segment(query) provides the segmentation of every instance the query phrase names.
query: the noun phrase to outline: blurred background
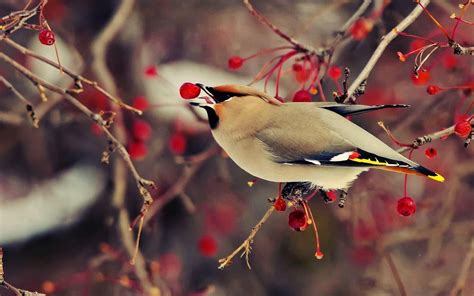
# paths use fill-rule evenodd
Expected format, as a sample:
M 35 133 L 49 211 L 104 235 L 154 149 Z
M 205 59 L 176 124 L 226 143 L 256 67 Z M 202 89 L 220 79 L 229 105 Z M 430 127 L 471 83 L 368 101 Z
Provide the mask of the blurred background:
M 179 98 L 179 86 L 185 82 L 198 82 L 209 85 L 249 83 L 264 64 L 276 55 L 265 54 L 246 61 L 240 69 L 229 69 L 228 60 L 231 56 L 248 57 L 264 49 L 288 45 L 274 33 L 251 16 L 241 1 L 197 1 L 137 0 L 106 52 L 106 64 L 112 73 L 117 95 L 127 103 L 145 111 L 142 117 L 123 110 L 123 123 L 119 123 L 128 150 L 141 176 L 156 183 L 157 189 L 150 190 L 156 204 L 142 232 L 140 249 L 145 262 L 138 270 L 130 264 L 118 218 L 122 208 L 133 218 L 139 214 L 142 200 L 131 175 L 118 183 L 113 174 L 114 160 L 121 157 L 116 153 L 111 156 L 111 165 L 101 164 L 102 152 L 108 147 L 105 135 L 90 119 L 58 96 L 50 93 L 48 102 L 42 102 L 36 87 L 6 63 L 0 61 L 0 73 L 32 102 L 41 117 L 39 129 L 33 127 L 24 111 L 25 106 L 4 85 L 0 85 L 0 244 L 4 251 L 5 279 L 19 288 L 55 295 L 364 295 L 400 295 L 400 282 L 408 295 L 448 295 L 459 282 L 463 287 L 461 295 L 474 295 L 474 271 L 468 258 L 474 254 L 471 244 L 474 233 L 473 198 L 474 176 L 473 147 L 464 148 L 464 139 L 456 135 L 423 146 L 413 152 L 414 160 L 446 177 L 444 184 L 413 176 L 408 176 L 407 193 L 417 202 L 416 214 L 406 217 L 397 214 L 397 200 L 403 196 L 404 176 L 380 171 L 365 173 L 353 184 L 344 209 L 337 208 L 337 203 L 325 204 L 320 196 L 312 199 L 311 206 L 318 224 L 324 260 L 314 259 L 314 237 L 311 229 L 297 233 L 288 226 L 289 210 L 273 213 L 255 237 L 250 257 L 251 271 L 237 255 L 225 270 L 218 270 L 218 259 L 226 256 L 239 246 L 270 206 L 268 198 L 276 198 L 277 184 L 259 180 L 241 170 L 217 148 L 203 114 L 191 112 L 186 101 Z M 383 121 L 400 141 L 410 143 L 418 137 L 451 126 L 464 114 L 472 114 L 473 90 L 450 89 L 430 96 L 426 91 L 427 85 L 448 86 L 473 85 L 473 58 L 468 56 L 454 56 L 451 49 L 439 49 L 425 64 L 426 71 L 417 78 L 413 77 L 414 55 L 401 62 L 396 54 L 417 48 L 419 40 L 400 36 L 391 43 L 369 77 L 366 93 L 357 100 L 364 104 L 404 103 L 412 106 L 403 110 L 385 110 L 353 117 L 354 121 L 396 148 L 376 122 Z M 49 0 L 43 12 L 53 32 L 61 63 L 74 72 L 90 79 L 102 81 L 92 67 L 94 41 L 113 16 L 122 1 Z M 303 43 L 317 48 L 325 46 L 363 1 L 307 1 L 272 0 L 254 3 L 257 9 L 285 32 Z M 411 1 L 387 1 L 373 0 L 364 15 L 371 25 L 361 36 L 352 31 L 336 48 L 331 65 L 349 69 L 355 78 L 378 45 L 379 40 L 406 16 L 416 5 Z M 63 87 L 72 87 L 73 82 L 56 69 L 25 55 L 0 41 L 0 50 L 47 81 Z M 12 34 L 11 39 L 39 54 L 57 60 L 54 48 L 40 43 L 37 31 L 22 29 Z M 455 24 L 450 13 L 459 13 L 458 1 L 437 0 L 429 6 L 430 11 L 449 29 Z M 111 110 L 111 102 L 94 88 L 85 86 L 78 100 L 95 112 Z M 279 95 L 289 101 L 301 86 L 290 61 L 283 68 Z M 446 40 L 425 13 L 406 32 L 438 40 Z M 0 0 L 0 16 L 23 9 L 28 0 Z M 462 44 L 473 44 L 472 25 L 460 24 L 456 40 Z M 331 75 L 322 80 L 322 90 L 330 100 L 339 87 Z M 118 207 L 113 203 L 114 187 L 127 185 L 124 204 Z M 275 93 L 274 75 L 267 88 L 269 93 Z M 471 7 L 463 17 L 470 21 L 474 19 Z M 11 295 L 9 291 L 1 289 L 0 295 Z M 319 92 L 312 100 L 322 100 Z

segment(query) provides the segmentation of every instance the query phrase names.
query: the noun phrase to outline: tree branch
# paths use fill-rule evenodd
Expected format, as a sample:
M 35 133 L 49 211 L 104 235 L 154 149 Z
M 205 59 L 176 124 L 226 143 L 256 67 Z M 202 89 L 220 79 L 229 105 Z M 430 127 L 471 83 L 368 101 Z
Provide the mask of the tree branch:
M 372 70 L 382 55 L 386 48 L 390 43 L 393 40 L 398 36 L 398 32 L 404 31 L 408 26 L 412 24 L 423 11 L 423 10 L 418 4 L 398 25 L 382 38 L 382 40 L 372 55 L 367 63 L 362 70 L 359 75 L 354 81 L 349 88 L 348 92 L 348 96 L 345 101 L 346 103 L 354 100 L 354 95 L 362 84 L 367 80 Z M 430 4 L 430 0 L 421 0 L 420 3 L 425 7 Z

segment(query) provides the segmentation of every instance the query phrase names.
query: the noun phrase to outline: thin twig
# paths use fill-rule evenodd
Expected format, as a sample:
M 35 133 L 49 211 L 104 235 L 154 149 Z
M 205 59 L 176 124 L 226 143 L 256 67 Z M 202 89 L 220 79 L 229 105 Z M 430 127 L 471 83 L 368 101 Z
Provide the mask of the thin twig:
M 36 292 L 32 292 L 24 290 L 17 288 L 5 280 L 5 277 L 3 265 L 3 250 L 0 246 L 0 286 L 2 286 L 11 291 L 16 295 L 19 296 L 46 296 L 46 294 Z
M 401 296 L 405 296 L 407 295 L 406 290 L 402 281 L 399 273 L 394 262 L 390 253 L 388 252 L 390 251 L 385 251 L 384 250 L 383 255 L 387 261 L 388 264 L 393 275 L 394 279 L 396 283 Z
M 232 263 L 232 259 L 240 252 L 243 250 L 241 257 L 245 255 L 247 265 L 250 270 L 251 266 L 249 261 L 249 257 L 251 250 L 251 245 L 253 242 L 255 236 L 264 223 L 265 223 L 276 208 L 272 204 L 261 219 L 252 229 L 249 235 L 238 248 L 237 248 L 229 255 L 223 258 L 219 259 L 220 264 L 218 268 L 223 269 Z
M 5 86 L 8 89 L 19 99 L 26 105 L 26 110 L 32 123 L 34 127 L 38 128 L 39 126 L 39 121 L 37 117 L 33 108 L 33 104 L 20 93 L 6 78 L 0 75 L 0 80 Z
M 468 278 L 469 272 L 474 256 L 474 238 L 472 238 L 470 243 L 470 247 L 465 257 L 461 267 L 461 270 L 454 286 L 450 292 L 449 296 L 456 296 L 461 295 L 461 294 L 464 289 L 466 282 Z
M 364 0 L 363 2 L 352 16 L 348 19 L 337 33 L 342 35 L 346 34 L 348 29 L 354 24 L 354 22 L 362 16 L 368 8 L 372 2 L 372 0 Z
M 348 93 L 348 98 L 346 98 L 346 102 L 349 102 L 359 87 L 363 82 L 367 80 L 372 70 L 382 55 L 386 48 L 390 43 L 393 40 L 398 36 L 398 32 L 402 32 L 410 25 L 414 22 L 423 11 L 423 9 L 417 4 L 414 9 L 392 30 L 382 38 L 382 40 L 358 76 L 354 81 L 349 88 Z M 420 2 L 424 7 L 429 6 L 430 0 L 421 0 Z
M 249 0 L 243 0 L 243 3 L 251 14 L 260 22 L 272 30 L 276 34 L 280 37 L 288 42 L 295 47 L 298 51 L 302 52 L 311 53 L 320 53 L 320 51 L 312 47 L 305 45 L 301 43 L 295 39 L 289 36 L 272 23 L 264 16 L 258 12 L 250 2 Z
M 88 79 L 81 75 L 75 73 L 69 69 L 45 57 L 41 56 L 10 39 L 8 37 L 2 41 L 9 45 L 23 54 L 39 60 L 51 66 L 61 70 L 67 75 L 73 79 L 75 83 L 76 89 L 70 91 L 78 92 L 82 92 L 82 83 L 89 85 L 107 97 L 109 100 L 123 108 L 141 115 L 142 111 L 135 108 L 126 104 L 120 99 L 104 89 L 95 81 Z

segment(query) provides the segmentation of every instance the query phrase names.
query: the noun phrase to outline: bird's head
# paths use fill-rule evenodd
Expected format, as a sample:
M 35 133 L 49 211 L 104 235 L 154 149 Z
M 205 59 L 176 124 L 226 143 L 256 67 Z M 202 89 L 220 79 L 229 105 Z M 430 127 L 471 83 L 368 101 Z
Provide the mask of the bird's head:
M 206 110 L 211 128 L 211 129 L 215 129 L 219 123 L 219 121 L 222 117 L 225 109 L 228 110 L 233 110 L 244 113 L 243 106 L 252 104 L 252 102 L 259 102 L 263 101 L 270 104 L 277 105 L 281 105 L 282 103 L 274 97 L 251 87 L 238 85 L 224 85 L 212 87 L 197 83 L 196 85 L 202 89 L 212 99 L 213 103 L 200 103 L 192 102 L 191 105 L 200 107 Z

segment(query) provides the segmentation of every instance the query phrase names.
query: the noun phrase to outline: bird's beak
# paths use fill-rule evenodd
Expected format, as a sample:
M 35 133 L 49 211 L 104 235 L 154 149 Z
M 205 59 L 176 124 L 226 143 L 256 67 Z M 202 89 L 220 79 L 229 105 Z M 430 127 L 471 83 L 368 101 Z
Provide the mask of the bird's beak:
M 194 107 L 198 107 L 206 109 L 207 108 L 213 108 L 213 105 L 215 104 L 204 103 L 194 102 L 190 102 L 190 105 Z
M 225 101 L 235 96 L 239 96 L 240 94 L 231 91 L 226 89 L 224 90 L 212 87 L 206 86 L 202 84 L 198 83 L 195 84 L 199 87 L 213 99 L 215 103 L 220 103 Z

